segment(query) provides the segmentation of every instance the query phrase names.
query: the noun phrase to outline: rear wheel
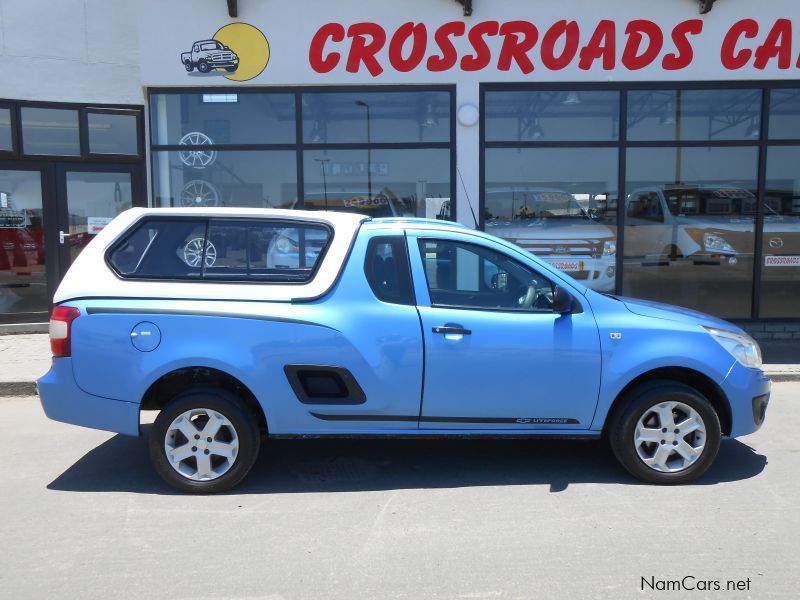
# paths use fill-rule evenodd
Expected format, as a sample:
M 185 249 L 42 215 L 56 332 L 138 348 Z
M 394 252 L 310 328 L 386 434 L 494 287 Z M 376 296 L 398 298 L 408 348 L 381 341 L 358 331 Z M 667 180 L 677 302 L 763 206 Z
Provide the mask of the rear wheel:
M 615 455 L 625 469 L 640 480 L 651 483 L 672 484 L 687 482 L 701 476 L 712 464 L 717 454 L 721 438 L 721 430 L 718 415 L 708 400 L 696 390 L 684 384 L 670 381 L 653 381 L 632 390 L 609 429 L 610 443 Z
M 194 70 L 194 66 L 192 62 L 189 60 L 188 60 L 184 62 L 184 65 L 187 72 L 191 72 Z
M 229 489 L 239 483 L 249 472 L 256 460 L 260 445 L 260 437 L 256 420 L 235 396 L 223 390 L 212 388 L 198 388 L 179 395 L 160 412 L 153 425 L 149 442 L 150 455 L 156 471 L 166 482 L 180 490 L 195 493 L 215 493 Z

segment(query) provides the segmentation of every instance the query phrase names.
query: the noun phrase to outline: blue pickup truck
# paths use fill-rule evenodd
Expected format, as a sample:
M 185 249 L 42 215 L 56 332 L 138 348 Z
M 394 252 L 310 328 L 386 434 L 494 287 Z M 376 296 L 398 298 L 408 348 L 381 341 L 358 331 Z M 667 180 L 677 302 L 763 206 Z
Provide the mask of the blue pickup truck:
M 371 219 L 357 214 L 260 209 L 130 209 L 111 222 L 78 257 L 55 294 L 51 324 L 52 368 L 38 383 L 43 408 L 51 419 L 134 436 L 140 435 L 142 411 L 159 411 L 148 438 L 154 468 L 167 482 L 186 492 L 207 493 L 228 489 L 241 481 L 255 463 L 262 441 L 272 437 L 369 436 L 496 436 L 607 439 L 623 467 L 638 479 L 654 483 L 681 483 L 702 475 L 715 459 L 722 436 L 742 436 L 757 430 L 764 420 L 770 389 L 757 344 L 736 326 L 711 316 L 670 306 L 594 292 L 530 253 L 499 238 L 444 221 L 398 218 Z

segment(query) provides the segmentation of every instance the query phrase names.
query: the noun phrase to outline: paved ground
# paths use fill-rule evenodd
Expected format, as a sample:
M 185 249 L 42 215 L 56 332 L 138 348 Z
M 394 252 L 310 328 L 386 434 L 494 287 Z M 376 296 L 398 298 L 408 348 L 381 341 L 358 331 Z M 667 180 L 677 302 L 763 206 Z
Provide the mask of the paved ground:
M 181 496 L 162 484 L 149 466 L 145 441 L 49 422 L 33 398 L 0 399 L 0 439 L 3 443 L 0 503 L 0 598 L 33 598 L 391 598 L 796 598 L 800 579 L 796 563 L 800 550 L 800 479 L 797 472 L 800 383 L 777 383 L 765 428 L 741 441 L 725 441 L 713 470 L 696 484 L 673 488 L 639 485 L 623 475 L 603 445 L 596 442 L 451 441 L 271 441 L 245 484 L 227 496 L 199 497 Z M 641 577 L 663 580 L 686 577 L 749 580 L 750 592 L 710 593 L 641 592 Z

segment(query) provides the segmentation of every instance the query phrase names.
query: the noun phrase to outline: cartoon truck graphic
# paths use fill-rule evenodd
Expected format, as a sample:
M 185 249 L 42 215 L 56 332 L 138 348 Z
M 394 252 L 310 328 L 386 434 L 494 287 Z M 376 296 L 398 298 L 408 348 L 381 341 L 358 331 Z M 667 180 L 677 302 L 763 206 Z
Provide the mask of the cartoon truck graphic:
M 235 72 L 239 64 L 239 57 L 234 51 L 220 42 L 212 39 L 212 40 L 195 41 L 190 52 L 185 52 L 181 54 L 181 61 L 184 65 L 187 72 L 192 72 L 195 68 L 202 73 L 207 73 L 214 69 L 223 68 L 229 72 Z

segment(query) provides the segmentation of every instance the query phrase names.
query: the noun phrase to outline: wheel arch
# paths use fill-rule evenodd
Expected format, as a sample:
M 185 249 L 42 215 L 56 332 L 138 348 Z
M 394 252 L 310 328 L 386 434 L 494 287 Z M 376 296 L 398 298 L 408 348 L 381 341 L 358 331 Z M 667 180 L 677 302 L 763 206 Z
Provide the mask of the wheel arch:
M 268 430 L 267 419 L 263 407 L 248 386 L 231 374 L 216 368 L 198 365 L 176 368 L 158 377 L 147 389 L 141 399 L 140 412 L 146 410 L 160 410 L 173 398 L 183 392 L 195 387 L 210 387 L 222 389 L 229 392 L 237 397 L 251 413 L 257 421 L 260 432 L 266 436 Z
M 679 382 L 692 387 L 709 400 L 719 417 L 721 429 L 724 435 L 730 435 L 732 428 L 732 413 L 729 401 L 722 388 L 706 375 L 696 370 L 685 367 L 660 367 L 646 372 L 639 375 L 629 382 L 617 395 L 612 403 L 606 416 L 602 431 L 605 438 L 609 428 L 624 405 L 629 392 L 636 387 L 650 381 L 661 380 L 669 380 Z

